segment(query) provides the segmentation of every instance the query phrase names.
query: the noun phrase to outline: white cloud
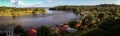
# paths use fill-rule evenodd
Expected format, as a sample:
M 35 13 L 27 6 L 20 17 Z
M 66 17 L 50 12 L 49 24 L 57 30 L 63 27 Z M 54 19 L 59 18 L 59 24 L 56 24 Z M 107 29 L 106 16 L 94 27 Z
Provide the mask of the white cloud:
M 34 4 L 26 4 L 21 1 L 22 0 L 10 0 L 10 3 L 14 4 L 16 8 L 17 7 L 35 7 L 37 4 L 38 6 L 42 4 L 44 2 L 37 2 Z
M 39 2 L 39 1 L 31 4 L 27 4 L 25 3 L 21 0 L 9 0 L 10 2 L 10 3 L 14 4 L 15 7 L 42 7 L 40 6 L 44 7 L 45 6 L 55 5 L 57 3 L 53 3 L 52 4 L 53 0 L 45 0 L 48 2 Z M 63 0 L 57 0 L 59 1 L 58 4 L 62 3 Z M 50 5 L 48 5 L 48 4 L 49 4 Z
M 116 3 L 116 4 L 120 5 L 120 0 L 117 0 Z
M 47 0 L 48 3 L 51 3 L 53 1 L 51 0 Z
M 37 2 L 38 4 L 41 3 L 41 4 L 45 2 Z
M 24 5 L 23 4 L 20 0 L 10 0 L 10 4 L 11 3 L 18 6 L 20 5 Z
M 11 3 L 15 3 L 17 1 L 15 0 L 10 0 Z
M 59 0 L 60 2 L 59 1 L 60 4 L 64 2 L 61 2 L 64 0 Z
M 10 0 L 10 3 L 14 4 L 16 6 L 29 6 L 31 4 L 26 4 L 24 3 L 20 0 Z

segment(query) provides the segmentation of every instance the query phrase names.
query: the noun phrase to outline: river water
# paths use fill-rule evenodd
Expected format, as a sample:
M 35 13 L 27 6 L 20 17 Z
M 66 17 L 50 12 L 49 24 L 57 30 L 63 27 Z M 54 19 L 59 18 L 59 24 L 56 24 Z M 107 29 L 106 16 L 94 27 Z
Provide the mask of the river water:
M 26 16 L 14 17 L 16 18 L 8 17 L 2 17 L 1 15 L 0 20 L 0 24 L 12 24 L 25 26 L 38 27 L 42 25 L 50 26 L 58 24 L 61 24 L 71 21 L 71 19 L 75 19 L 76 17 L 76 15 L 71 12 L 73 11 L 55 11 L 46 9 L 46 13 L 47 12 L 49 13 L 45 15 L 34 15 Z

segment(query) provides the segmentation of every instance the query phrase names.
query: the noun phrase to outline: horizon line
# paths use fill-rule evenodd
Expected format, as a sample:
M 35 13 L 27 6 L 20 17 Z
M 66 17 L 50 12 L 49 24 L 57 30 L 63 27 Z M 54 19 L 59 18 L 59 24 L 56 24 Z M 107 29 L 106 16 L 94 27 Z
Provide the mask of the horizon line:
M 62 6 L 92 6 L 101 5 L 103 4 L 92 4 L 88 5 L 84 4 L 86 5 L 60 5 L 52 6 L 50 7 Z M 1 6 L 0 4 L 0 7 L 13 7 L 20 8 L 17 6 Z M 113 4 L 114 5 L 120 5 L 120 4 L 114 4 L 115 3 L 110 4 L 106 3 L 108 4 L 104 3 L 104 4 L 108 5 L 106 4 L 111 5 Z M 21 8 L 30 8 L 27 6 L 21 7 L 20 5 Z M 40 6 L 38 7 L 44 8 L 46 6 Z M 34 6 L 30 6 L 32 8 L 36 8 Z

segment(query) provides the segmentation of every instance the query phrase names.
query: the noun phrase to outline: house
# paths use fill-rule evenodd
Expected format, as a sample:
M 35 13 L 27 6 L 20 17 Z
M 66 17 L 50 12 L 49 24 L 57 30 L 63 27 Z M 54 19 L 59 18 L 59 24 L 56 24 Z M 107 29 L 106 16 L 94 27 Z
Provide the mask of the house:
M 13 34 L 14 36 L 13 31 L 0 31 L 0 36 L 13 36 Z
M 8 24 L 0 24 L 0 36 L 13 36 L 14 35 L 13 31 L 14 25 Z

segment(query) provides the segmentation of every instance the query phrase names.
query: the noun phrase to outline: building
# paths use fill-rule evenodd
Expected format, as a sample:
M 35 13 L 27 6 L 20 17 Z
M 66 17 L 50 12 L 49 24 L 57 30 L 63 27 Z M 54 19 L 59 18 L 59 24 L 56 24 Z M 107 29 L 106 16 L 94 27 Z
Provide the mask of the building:
M 14 35 L 13 32 L 14 25 L 8 24 L 0 24 L 0 36 L 13 36 Z
M 13 36 L 13 31 L 0 31 L 0 36 Z

